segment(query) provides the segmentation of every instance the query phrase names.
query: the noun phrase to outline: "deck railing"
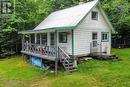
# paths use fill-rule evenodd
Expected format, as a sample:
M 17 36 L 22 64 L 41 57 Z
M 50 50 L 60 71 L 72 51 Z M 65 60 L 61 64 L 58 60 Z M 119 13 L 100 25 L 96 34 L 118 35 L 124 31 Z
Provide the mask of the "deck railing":
M 22 47 L 22 51 L 31 53 L 36 54 L 38 54 L 48 56 L 56 57 L 56 46 L 48 46 L 37 44 L 28 43 L 24 43 Z
M 67 67 L 70 67 L 69 62 L 70 64 L 70 60 L 72 60 L 70 57 L 62 48 L 58 47 L 58 56 L 60 60 L 60 61 L 63 65 L 66 70 L 68 71 L 69 68 Z

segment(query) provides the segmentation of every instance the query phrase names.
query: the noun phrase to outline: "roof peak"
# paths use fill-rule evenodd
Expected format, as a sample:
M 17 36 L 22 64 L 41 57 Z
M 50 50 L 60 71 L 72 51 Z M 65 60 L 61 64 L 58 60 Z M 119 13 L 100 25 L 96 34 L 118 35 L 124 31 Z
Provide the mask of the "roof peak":
M 83 2 L 84 3 L 80 4 L 70 7 L 63 9 L 52 12 L 54 13 L 60 11 L 66 10 L 69 9 L 76 7 L 77 7 L 88 4 L 88 3 L 97 2 L 100 0 L 92 0 L 94 1 L 85 2 L 87 3 Z M 82 0 L 82 1 L 83 1 L 84 0 Z

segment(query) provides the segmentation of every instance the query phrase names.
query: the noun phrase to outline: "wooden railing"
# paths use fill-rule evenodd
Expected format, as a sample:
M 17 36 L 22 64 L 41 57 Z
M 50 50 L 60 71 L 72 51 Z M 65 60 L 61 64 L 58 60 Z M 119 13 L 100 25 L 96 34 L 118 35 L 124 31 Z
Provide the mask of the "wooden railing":
M 70 60 L 72 60 L 70 57 L 62 48 L 58 47 L 58 58 L 59 58 L 61 63 L 62 63 L 64 67 L 68 72 L 68 68 L 66 68 L 71 66 L 69 66 Z
M 26 52 L 30 52 L 30 53 L 44 55 L 49 56 L 56 57 L 56 47 L 54 46 L 48 46 L 37 44 L 28 43 L 24 43 L 22 47 L 22 51 Z
M 70 57 L 62 48 L 58 47 L 58 56 L 60 59 L 61 62 L 64 58 L 65 59 L 70 59 Z M 67 60 L 65 61 L 68 62 Z

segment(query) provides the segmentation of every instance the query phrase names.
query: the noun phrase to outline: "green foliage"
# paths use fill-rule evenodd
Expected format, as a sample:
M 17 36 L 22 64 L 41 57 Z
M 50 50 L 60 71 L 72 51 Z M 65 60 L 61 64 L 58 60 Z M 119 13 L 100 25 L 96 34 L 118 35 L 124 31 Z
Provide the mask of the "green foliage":
M 16 29 L 9 27 L 8 28 L 2 29 L 0 32 L 0 51 L 1 49 L 0 55 L 5 56 L 7 55 L 11 55 L 15 53 L 16 51 L 16 45 L 17 45 L 19 41 L 19 37 L 17 36 L 19 36 Z
M 126 38 L 124 37 L 130 36 L 130 26 L 129 28 L 130 25 L 130 21 L 129 23 L 130 19 L 130 12 L 129 11 L 130 7 L 130 3 L 128 3 L 128 0 L 106 0 L 105 2 L 105 0 L 102 2 L 102 6 L 106 12 L 116 31 L 123 37 Z

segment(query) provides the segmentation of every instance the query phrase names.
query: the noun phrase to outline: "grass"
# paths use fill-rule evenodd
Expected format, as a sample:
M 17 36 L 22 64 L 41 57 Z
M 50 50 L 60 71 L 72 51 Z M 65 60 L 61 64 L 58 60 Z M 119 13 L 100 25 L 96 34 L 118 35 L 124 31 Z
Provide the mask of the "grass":
M 57 76 L 56 76 L 49 71 L 45 71 L 36 67 L 35 67 L 28 63 L 26 63 L 24 59 L 20 56 L 14 56 L 8 59 L 2 60 L 0 62 L 0 87 L 129 87 L 130 85 L 130 48 L 126 48 L 128 49 L 113 49 L 112 52 L 113 53 L 119 56 L 120 59 L 122 59 L 122 61 L 115 62 L 109 61 L 105 61 L 93 60 L 87 61 L 79 65 L 78 66 L 78 71 L 70 74 L 62 71 L 59 72 Z

